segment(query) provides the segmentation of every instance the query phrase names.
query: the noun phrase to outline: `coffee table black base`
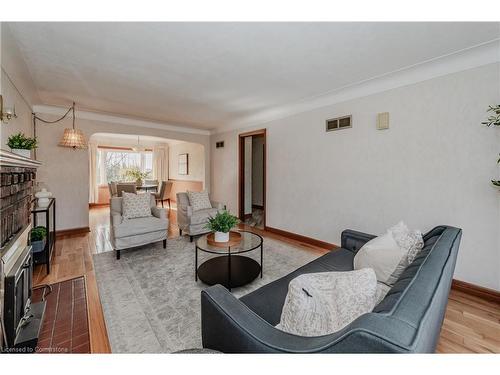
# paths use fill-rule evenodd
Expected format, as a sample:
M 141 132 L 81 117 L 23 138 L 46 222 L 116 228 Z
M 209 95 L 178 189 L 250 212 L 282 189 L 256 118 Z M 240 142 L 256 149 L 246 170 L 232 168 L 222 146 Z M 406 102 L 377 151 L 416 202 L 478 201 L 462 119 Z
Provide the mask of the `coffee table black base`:
M 232 255 L 230 256 L 219 256 L 208 260 L 199 266 L 197 273 L 199 279 L 208 285 L 220 284 L 229 289 L 246 285 L 258 277 L 261 272 L 261 267 L 258 262 L 248 257 Z M 230 262 L 230 271 L 229 268 L 229 260 Z

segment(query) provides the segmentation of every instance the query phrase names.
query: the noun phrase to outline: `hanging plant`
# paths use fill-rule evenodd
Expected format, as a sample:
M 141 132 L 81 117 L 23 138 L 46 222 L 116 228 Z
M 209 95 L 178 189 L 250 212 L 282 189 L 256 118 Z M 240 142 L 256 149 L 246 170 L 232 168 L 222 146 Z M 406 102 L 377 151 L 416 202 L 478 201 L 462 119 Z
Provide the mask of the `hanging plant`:
M 495 106 L 490 105 L 488 111 L 487 109 L 487 113 L 492 112 L 493 114 L 488 117 L 487 121 L 481 123 L 489 127 L 494 126 L 500 126 L 500 104 L 497 105 L 493 105 Z M 500 180 L 491 180 L 492 184 L 497 187 L 500 187 Z M 500 157 L 497 161 L 497 164 L 500 164 Z
M 492 106 L 490 105 L 488 110 L 486 111 L 489 112 L 493 112 L 493 114 L 488 117 L 487 121 L 481 123 L 489 127 L 493 125 L 494 126 L 500 126 L 500 104 L 498 105 Z

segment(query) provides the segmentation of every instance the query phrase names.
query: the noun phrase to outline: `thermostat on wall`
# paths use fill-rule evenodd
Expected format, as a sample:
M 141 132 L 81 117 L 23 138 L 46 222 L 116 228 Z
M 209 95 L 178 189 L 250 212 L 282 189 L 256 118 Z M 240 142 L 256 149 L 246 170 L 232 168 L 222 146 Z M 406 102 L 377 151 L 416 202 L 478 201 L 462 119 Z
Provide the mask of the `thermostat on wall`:
M 377 118 L 377 129 L 379 130 L 388 129 L 389 127 L 389 112 L 385 112 L 381 113 L 378 113 Z

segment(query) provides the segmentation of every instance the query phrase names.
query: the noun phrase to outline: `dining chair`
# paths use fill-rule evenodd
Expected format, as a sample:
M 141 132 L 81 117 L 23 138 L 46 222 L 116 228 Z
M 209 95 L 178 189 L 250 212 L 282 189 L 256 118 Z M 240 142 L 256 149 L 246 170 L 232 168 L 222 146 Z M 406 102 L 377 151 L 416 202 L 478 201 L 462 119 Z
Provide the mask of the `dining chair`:
M 132 193 L 137 194 L 137 187 L 135 183 L 118 183 L 116 186 L 117 191 L 117 195 L 118 197 L 122 197 L 122 192 Z
M 112 182 L 108 183 L 108 186 L 110 197 L 116 197 L 117 195 L 117 186 L 116 182 Z
M 154 179 L 145 179 L 144 182 L 145 180 L 145 185 L 158 185 L 158 180 Z
M 160 187 L 159 192 L 155 193 L 154 194 L 156 201 L 156 202 L 161 201 L 162 207 L 164 207 L 164 201 L 168 202 L 169 211 L 171 207 L 170 199 L 170 195 L 172 190 L 173 182 L 171 181 L 162 181 Z

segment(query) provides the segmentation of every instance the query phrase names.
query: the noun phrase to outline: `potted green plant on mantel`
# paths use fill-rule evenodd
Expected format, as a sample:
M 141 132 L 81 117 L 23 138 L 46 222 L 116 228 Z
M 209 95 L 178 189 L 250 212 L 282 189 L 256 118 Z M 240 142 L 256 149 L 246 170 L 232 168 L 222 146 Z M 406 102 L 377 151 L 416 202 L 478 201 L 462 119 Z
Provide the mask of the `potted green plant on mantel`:
M 10 147 L 11 151 L 16 154 L 27 158 L 31 158 L 31 150 L 37 148 L 37 138 L 31 138 L 27 137 L 24 133 L 20 132 L 10 136 L 7 143 L 8 147 Z
M 486 111 L 488 112 L 492 112 L 492 113 L 485 122 L 481 123 L 489 127 L 493 126 L 497 126 L 500 127 L 500 104 L 497 105 L 493 106 L 490 105 L 488 110 Z M 497 187 L 500 187 L 500 180 L 491 180 L 492 184 Z M 497 164 L 500 164 L 500 157 L 497 161 Z
M 215 238 L 213 239 L 217 242 L 229 242 L 229 233 L 233 227 L 235 227 L 239 223 L 239 219 L 236 216 L 232 215 L 226 210 L 222 210 L 217 213 L 214 217 L 210 217 L 206 226 L 206 228 L 215 233 Z
M 45 247 L 47 232 L 46 228 L 42 226 L 37 226 L 32 229 L 31 232 L 30 236 L 31 240 L 31 244 L 33 253 L 37 253 L 43 251 Z
M 125 172 L 125 176 L 130 178 L 136 181 L 137 185 L 141 186 L 143 183 L 143 179 L 149 176 L 149 172 L 141 172 L 141 170 L 137 167 L 130 167 L 132 168 L 128 168 Z

